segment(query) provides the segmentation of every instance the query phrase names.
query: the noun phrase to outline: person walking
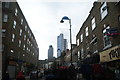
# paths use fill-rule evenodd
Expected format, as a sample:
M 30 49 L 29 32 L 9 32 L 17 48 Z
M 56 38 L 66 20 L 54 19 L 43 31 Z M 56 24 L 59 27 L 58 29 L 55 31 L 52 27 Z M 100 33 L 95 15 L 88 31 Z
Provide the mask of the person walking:
M 5 80 L 9 80 L 9 73 L 7 71 L 5 75 Z
M 74 65 L 72 63 L 68 69 L 69 75 L 69 80 L 76 80 L 76 77 L 77 73 Z
M 24 76 L 22 71 L 20 71 L 16 77 L 16 80 L 25 80 L 25 76 Z

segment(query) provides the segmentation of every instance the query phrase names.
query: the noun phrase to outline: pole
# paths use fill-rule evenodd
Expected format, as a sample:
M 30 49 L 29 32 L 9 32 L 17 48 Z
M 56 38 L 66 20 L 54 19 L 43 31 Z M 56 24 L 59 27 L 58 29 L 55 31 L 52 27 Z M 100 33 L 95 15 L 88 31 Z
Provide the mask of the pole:
M 72 24 L 71 26 L 71 19 L 69 19 L 70 29 L 70 39 L 71 51 L 71 58 L 70 61 L 72 65 L 72 39 L 71 28 Z

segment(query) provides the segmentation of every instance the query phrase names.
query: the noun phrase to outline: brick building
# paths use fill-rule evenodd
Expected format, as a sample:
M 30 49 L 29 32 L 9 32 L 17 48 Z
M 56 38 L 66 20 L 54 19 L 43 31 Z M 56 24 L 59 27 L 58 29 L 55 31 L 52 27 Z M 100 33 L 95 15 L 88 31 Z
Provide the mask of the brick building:
M 34 69 L 37 65 L 38 58 L 39 54 L 39 50 L 38 45 L 34 36 L 34 35 L 31 30 L 21 10 L 17 2 L 2 2 L 2 52 L 3 56 L 2 60 L 3 70 L 3 77 L 4 79 L 5 72 L 8 71 L 10 76 L 10 78 L 15 78 L 16 75 L 18 71 L 23 70 L 25 73 L 26 74 L 32 69 Z
M 79 58 L 77 58 L 81 61 L 85 61 L 84 62 L 92 64 L 101 62 L 102 60 L 103 59 L 107 60 L 106 59 L 102 57 L 101 58 L 102 54 L 101 52 L 108 50 L 110 53 L 110 49 L 111 49 L 119 45 L 120 45 L 120 2 L 94 2 L 93 6 L 87 18 L 81 27 L 77 35 L 76 34 L 76 39 L 78 51 Z M 114 60 L 118 60 L 120 59 L 120 55 L 119 58 L 114 59 Z M 108 61 L 102 61 L 105 62 L 110 62 Z M 108 53 L 103 53 L 106 54 Z

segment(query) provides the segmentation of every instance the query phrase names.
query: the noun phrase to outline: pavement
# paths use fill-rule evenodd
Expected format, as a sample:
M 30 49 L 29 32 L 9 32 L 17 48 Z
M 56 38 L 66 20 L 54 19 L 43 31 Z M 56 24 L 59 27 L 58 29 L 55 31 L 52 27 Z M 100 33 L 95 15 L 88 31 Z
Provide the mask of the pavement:
M 44 78 L 32 79 L 30 79 L 30 76 L 26 76 L 25 79 L 28 80 L 44 80 Z
M 30 76 L 26 76 L 25 79 L 28 80 L 45 80 L 43 76 L 43 78 L 34 79 L 30 79 Z M 77 80 L 86 80 L 84 79 L 82 77 Z M 16 80 L 16 79 L 15 78 L 15 80 Z

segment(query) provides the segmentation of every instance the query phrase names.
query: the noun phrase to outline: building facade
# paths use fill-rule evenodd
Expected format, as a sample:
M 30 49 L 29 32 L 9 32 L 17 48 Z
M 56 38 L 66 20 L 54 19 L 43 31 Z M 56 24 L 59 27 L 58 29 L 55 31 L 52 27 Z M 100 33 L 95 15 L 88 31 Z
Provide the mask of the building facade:
M 2 79 L 2 32 L 0 32 L 0 80 Z M 0 19 L 1 17 L 0 22 L 0 30 L 2 30 L 2 2 L 0 2 Z
M 10 78 L 15 78 L 17 72 L 21 70 L 25 72 L 26 75 L 28 72 L 29 71 L 37 66 L 37 63 L 39 54 L 39 50 L 38 45 L 34 36 L 34 35 L 31 30 L 21 10 L 17 2 L 3 2 L 2 5 L 2 52 L 3 60 L 2 58 L 3 64 L 2 63 L 3 69 L 3 78 L 4 76 L 6 71 L 8 71 L 10 76 Z
M 57 37 L 57 57 L 61 56 L 61 52 L 66 51 L 67 47 L 67 39 L 64 39 L 64 35 L 62 33 L 58 36 Z
M 52 60 L 53 58 L 53 51 L 54 53 L 53 47 L 54 46 L 50 45 L 48 51 L 48 60 Z
M 63 48 L 65 52 L 68 48 L 68 46 L 67 39 L 64 39 L 64 47 Z
M 60 56 L 62 51 L 63 51 L 64 43 L 63 44 L 64 40 L 63 42 L 64 38 L 63 34 L 59 34 L 61 35 L 57 36 L 57 57 L 59 57 Z
M 87 63 L 93 64 L 96 63 L 101 63 L 102 60 L 107 58 L 103 57 L 102 58 L 100 57 L 104 54 L 100 52 L 102 52 L 108 50 L 108 52 L 110 52 L 112 47 L 112 50 L 115 49 L 119 48 L 120 42 L 119 37 L 120 39 L 120 2 L 94 2 L 93 6 L 87 18 L 81 27 L 77 35 L 76 34 L 76 39 L 78 51 L 78 56 L 80 61 L 84 61 L 83 60 Z M 120 58 L 119 56 L 116 60 L 119 60 Z M 112 57 L 115 55 L 111 55 Z M 106 61 L 104 62 L 108 62 L 110 61 Z M 117 48 L 113 48 L 116 47 L 117 45 Z M 106 54 L 108 53 L 103 53 Z M 115 60 L 114 58 L 113 61 Z

